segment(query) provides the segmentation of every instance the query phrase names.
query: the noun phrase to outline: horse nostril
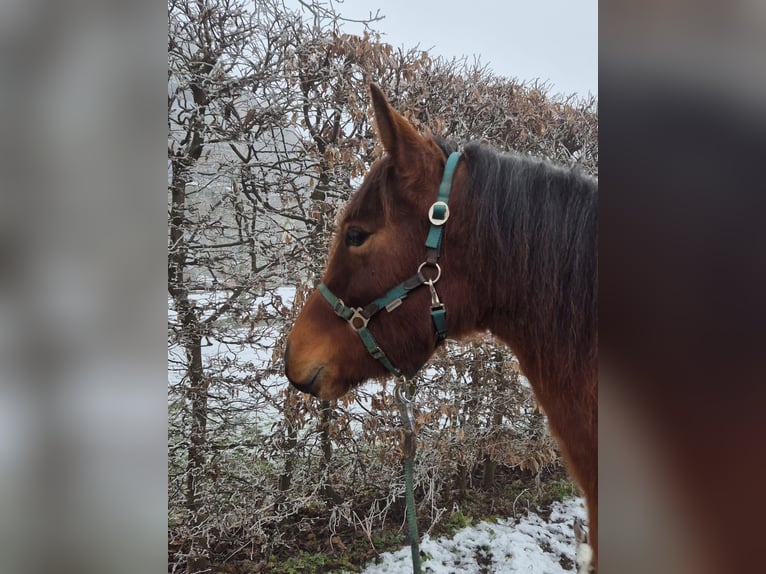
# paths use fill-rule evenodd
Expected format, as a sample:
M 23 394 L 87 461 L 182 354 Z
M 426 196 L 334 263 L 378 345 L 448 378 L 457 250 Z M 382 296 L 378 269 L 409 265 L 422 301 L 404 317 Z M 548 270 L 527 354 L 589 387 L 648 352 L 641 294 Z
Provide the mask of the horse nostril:
M 303 393 L 310 394 L 315 396 L 314 385 L 314 381 L 313 380 L 306 384 L 298 383 L 292 380 L 291 383 L 295 389 Z
M 291 384 L 297 389 L 302 392 L 317 396 L 319 380 L 321 372 L 323 371 L 323 367 L 317 367 L 312 373 L 310 379 L 305 379 L 301 381 L 297 381 L 288 377 Z

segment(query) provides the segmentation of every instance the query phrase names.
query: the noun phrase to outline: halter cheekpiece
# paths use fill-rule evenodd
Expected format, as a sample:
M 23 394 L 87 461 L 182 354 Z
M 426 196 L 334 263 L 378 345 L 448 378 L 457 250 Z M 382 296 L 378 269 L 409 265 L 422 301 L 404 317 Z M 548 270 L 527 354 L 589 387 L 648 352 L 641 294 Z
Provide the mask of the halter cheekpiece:
M 395 377 L 403 377 L 401 371 L 396 368 L 380 347 L 367 326 L 369 322 L 376 314 L 384 309 L 389 312 L 395 310 L 412 291 L 423 285 L 428 285 L 431 297 L 431 315 L 433 324 L 440 342 L 446 338 L 446 311 L 436 292 L 435 285 L 441 277 L 441 268 L 438 263 L 444 226 L 449 217 L 448 201 L 451 190 L 454 173 L 460 158 L 460 152 L 453 152 L 448 157 L 436 201 L 431 206 L 428 213 L 428 218 L 431 224 L 426 240 L 426 259 L 418 268 L 415 274 L 364 307 L 349 307 L 329 290 L 323 283 L 318 286 L 318 290 L 331 306 L 336 314 L 347 322 L 359 336 L 370 355 L 377 360 Z M 424 273 L 425 268 L 431 268 L 435 276 L 428 278 Z

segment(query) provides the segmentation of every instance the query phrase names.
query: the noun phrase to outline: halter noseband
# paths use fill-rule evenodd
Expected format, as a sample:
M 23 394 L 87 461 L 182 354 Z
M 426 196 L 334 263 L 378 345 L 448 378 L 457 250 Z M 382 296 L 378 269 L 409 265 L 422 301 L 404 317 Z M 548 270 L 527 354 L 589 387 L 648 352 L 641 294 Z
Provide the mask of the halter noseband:
M 364 307 L 349 307 L 322 283 L 318 286 L 318 290 L 331 306 L 336 314 L 347 322 L 359 336 L 368 352 L 396 377 L 402 377 L 402 373 L 393 365 L 380 347 L 367 326 L 372 317 L 384 309 L 389 312 L 397 308 L 408 295 L 412 291 L 423 285 L 428 285 L 431 297 L 431 316 L 438 338 L 437 344 L 446 338 L 446 311 L 438 296 L 434 284 L 441 278 L 441 269 L 437 262 L 439 257 L 444 225 L 449 217 L 448 201 L 451 190 L 454 173 L 460 157 L 460 153 L 454 152 L 448 156 L 439 190 L 437 200 L 429 209 L 428 216 L 431 226 L 425 242 L 426 250 L 426 259 L 419 267 L 415 274 Z M 437 276 L 429 279 L 423 273 L 424 266 L 434 268 Z

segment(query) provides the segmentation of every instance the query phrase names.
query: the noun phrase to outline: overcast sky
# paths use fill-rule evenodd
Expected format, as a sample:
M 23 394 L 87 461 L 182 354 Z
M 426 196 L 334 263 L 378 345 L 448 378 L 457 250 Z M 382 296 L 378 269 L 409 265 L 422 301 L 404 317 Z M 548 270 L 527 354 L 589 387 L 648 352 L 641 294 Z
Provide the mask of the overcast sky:
M 497 74 L 525 81 L 539 79 L 551 85 L 550 94 L 598 95 L 597 55 L 598 45 L 598 0 L 469 0 L 460 2 L 429 0 L 347 0 L 335 5 L 340 13 L 350 18 L 361 18 L 378 9 L 385 19 L 374 24 L 374 28 L 383 34 L 383 40 L 395 46 L 409 48 L 418 45 L 432 54 L 448 57 L 477 56 Z M 362 29 L 348 24 L 343 27 L 348 32 L 358 32 Z

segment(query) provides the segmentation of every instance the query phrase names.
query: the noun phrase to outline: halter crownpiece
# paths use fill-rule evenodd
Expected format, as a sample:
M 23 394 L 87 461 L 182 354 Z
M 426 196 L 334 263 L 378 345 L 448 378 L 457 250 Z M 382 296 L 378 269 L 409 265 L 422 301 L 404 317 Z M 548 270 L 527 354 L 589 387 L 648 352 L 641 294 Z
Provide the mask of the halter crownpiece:
M 441 277 L 441 269 L 437 262 L 440 254 L 444 225 L 449 218 L 448 200 L 451 191 L 454 174 L 461 154 L 454 151 L 447 159 L 436 202 L 429 207 L 428 218 L 431 224 L 425 243 L 426 251 L 426 260 L 419 266 L 415 275 L 404 281 L 364 307 L 348 307 L 341 299 L 334 295 L 323 282 L 318 287 L 319 292 L 331 306 L 336 315 L 344 319 L 359 336 L 370 355 L 381 363 L 394 377 L 402 377 L 402 373 L 391 362 L 380 347 L 367 326 L 373 316 L 384 309 L 390 312 L 399 307 L 410 292 L 423 285 L 428 285 L 431 297 L 431 316 L 438 339 L 437 344 L 446 338 L 446 311 L 436 292 L 435 285 Z M 435 277 L 429 279 L 423 273 L 424 267 L 432 267 L 436 273 Z

